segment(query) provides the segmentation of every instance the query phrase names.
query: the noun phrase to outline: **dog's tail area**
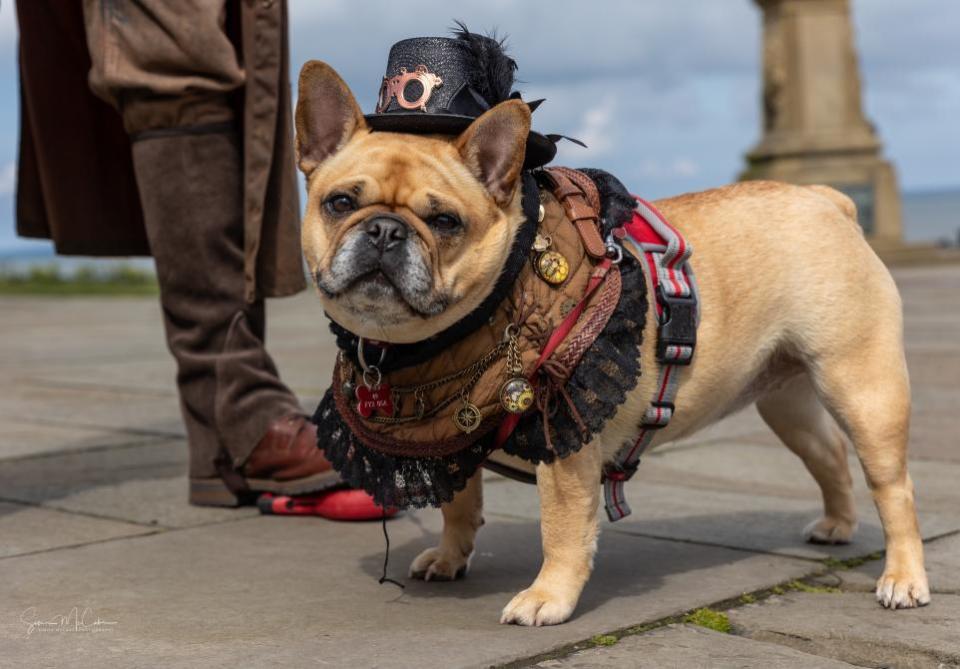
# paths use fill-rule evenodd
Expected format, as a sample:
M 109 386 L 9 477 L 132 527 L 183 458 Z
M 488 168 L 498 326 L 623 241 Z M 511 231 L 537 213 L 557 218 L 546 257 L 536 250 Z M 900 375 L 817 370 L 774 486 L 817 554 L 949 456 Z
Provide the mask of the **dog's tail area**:
M 840 209 L 848 220 L 863 232 L 858 223 L 858 218 L 856 206 L 852 199 L 834 188 L 824 185 L 815 184 L 806 186 L 807 188 L 831 201 L 836 207 Z

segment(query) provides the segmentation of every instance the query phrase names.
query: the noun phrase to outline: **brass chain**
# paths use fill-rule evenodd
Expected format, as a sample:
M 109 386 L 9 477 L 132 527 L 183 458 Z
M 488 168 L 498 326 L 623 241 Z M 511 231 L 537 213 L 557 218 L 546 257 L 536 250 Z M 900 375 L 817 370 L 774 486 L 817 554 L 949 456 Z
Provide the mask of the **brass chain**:
M 415 398 L 416 414 L 408 416 L 370 416 L 366 420 L 380 424 L 403 424 L 421 420 L 434 416 L 458 399 L 464 402 L 468 401 L 469 393 L 479 381 L 483 374 L 504 351 L 509 349 L 510 342 L 506 339 L 496 345 L 481 358 L 470 365 L 433 381 L 422 384 L 392 387 L 391 395 L 395 396 L 413 394 Z M 452 394 L 430 409 L 426 409 L 426 393 L 467 375 L 471 376 L 460 388 L 458 392 Z
M 506 373 L 508 378 L 522 374 L 523 370 L 522 362 L 520 353 L 518 336 L 519 332 L 519 327 L 512 324 L 507 326 L 505 333 L 505 337 L 507 344 L 507 356 Z

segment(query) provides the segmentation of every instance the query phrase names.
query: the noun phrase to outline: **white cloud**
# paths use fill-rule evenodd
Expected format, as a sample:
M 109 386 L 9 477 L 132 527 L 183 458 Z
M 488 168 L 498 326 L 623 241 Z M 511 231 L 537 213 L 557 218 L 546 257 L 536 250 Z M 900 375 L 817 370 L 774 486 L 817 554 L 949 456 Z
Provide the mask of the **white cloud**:
M 559 144 L 558 155 L 558 160 L 562 161 L 571 159 L 580 160 L 586 156 L 592 159 L 608 154 L 614 146 L 617 135 L 616 118 L 617 95 L 607 94 L 595 105 L 586 109 L 582 114 L 579 127 L 570 133 L 570 136 L 581 141 L 586 144 L 588 153 L 584 153 L 583 148 L 570 142 L 563 141 Z
M 17 167 L 13 161 L 0 167 L 0 197 L 10 195 L 15 191 Z
M 10 47 L 16 42 L 17 36 L 16 17 L 14 3 L 8 0 L 6 2 L 0 0 L 0 47 L 6 48 Z
M 670 169 L 673 174 L 679 177 L 692 177 L 699 174 L 700 169 L 698 164 L 693 160 L 685 158 L 677 158 L 670 164 Z
M 668 161 L 662 161 L 652 157 L 648 157 L 639 162 L 637 172 L 641 177 L 658 180 L 667 179 L 684 179 L 697 176 L 700 172 L 700 165 L 695 161 L 688 158 L 679 157 Z

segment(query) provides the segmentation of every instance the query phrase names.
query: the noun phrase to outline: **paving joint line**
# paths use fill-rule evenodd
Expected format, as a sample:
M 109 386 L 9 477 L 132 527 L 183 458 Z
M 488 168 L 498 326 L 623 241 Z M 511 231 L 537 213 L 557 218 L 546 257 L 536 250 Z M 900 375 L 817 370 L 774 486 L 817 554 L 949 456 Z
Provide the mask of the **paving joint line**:
M 31 508 L 50 510 L 78 516 L 123 523 L 143 528 L 155 528 L 161 531 L 169 530 L 175 528 L 157 523 L 144 523 L 120 517 L 100 514 L 96 513 L 63 507 L 58 505 L 0 496 L 0 502 Z
M 74 549 L 94 545 L 158 535 L 168 532 L 160 529 L 154 530 L 135 535 L 129 535 L 95 540 L 62 546 L 53 547 L 4 556 L 0 556 L 0 562 L 8 560 L 35 556 L 58 551 Z
M 799 556 L 780 553 L 760 549 L 756 549 L 719 543 L 664 536 L 618 529 L 614 527 L 603 527 L 601 531 L 638 538 L 648 538 L 656 540 L 673 542 L 692 545 L 720 548 L 757 555 L 764 555 L 789 559 L 794 559 L 814 563 L 821 563 L 826 558 L 818 558 L 806 556 Z M 484 512 L 491 517 L 499 517 L 511 520 L 532 521 L 536 519 L 500 512 Z
M 705 608 L 716 611 L 727 611 L 762 602 L 771 597 L 804 590 L 799 584 L 821 589 L 817 580 L 832 574 L 842 586 L 842 577 L 836 574 L 856 567 L 839 564 L 828 564 L 826 560 L 821 560 L 821 569 L 812 571 L 801 577 L 782 581 L 771 586 L 744 593 L 738 596 L 717 601 L 644 623 L 640 623 L 597 634 L 535 655 L 491 666 L 496 669 L 519 669 L 533 666 L 541 662 L 568 657 L 580 651 L 611 644 L 605 639 L 603 643 L 597 642 L 600 637 L 613 637 L 618 642 L 625 637 L 636 636 L 670 625 L 688 622 L 687 617 L 695 611 Z M 878 551 L 869 554 L 848 558 L 839 562 L 850 562 L 859 565 L 883 559 L 885 551 Z M 960 534 L 960 530 L 953 530 L 924 540 L 925 544 Z M 937 595 L 960 595 L 960 591 L 931 591 Z M 853 592 L 837 587 L 824 593 Z M 748 639 L 733 628 L 729 634 Z M 806 653 L 814 657 L 825 657 L 829 656 Z
M 87 447 L 13 456 L 0 459 L 0 467 L 7 463 L 14 463 L 57 458 L 75 455 L 83 455 L 118 450 L 125 450 L 155 445 L 174 440 L 167 437 L 155 435 L 141 440 L 105 445 L 96 445 Z
M 248 520 L 259 517 L 260 516 L 245 516 L 236 518 L 232 518 L 221 521 L 216 521 L 183 527 L 172 527 L 166 528 L 158 526 L 145 526 L 134 523 L 134 524 L 151 530 L 139 534 L 113 537 L 42 549 L 20 553 L 14 555 L 0 556 L 0 561 L 11 560 L 64 550 L 71 550 L 88 546 L 125 540 L 136 540 L 144 538 L 186 531 Z
M 87 430 L 96 430 L 111 433 L 117 433 L 144 436 L 167 437 L 167 438 L 186 439 L 185 435 L 180 432 L 169 432 L 161 430 L 155 430 L 115 426 L 96 423 L 87 423 L 45 418 L 37 418 L 29 416 L 14 415 L 0 411 L 0 417 L 23 423 L 33 423 L 40 426 L 48 426 L 72 428 L 77 428 Z
M 727 611 L 762 602 L 771 597 L 802 590 L 797 587 L 797 583 L 817 587 L 811 581 L 833 571 L 825 567 L 824 569 L 813 571 L 801 577 L 782 581 L 771 586 L 744 593 L 740 595 L 687 609 L 680 612 L 644 623 L 640 623 L 597 634 L 578 641 L 562 645 L 554 649 L 528 657 L 490 666 L 493 669 L 519 669 L 531 667 L 541 662 L 569 657 L 577 652 L 601 646 L 612 645 L 607 641 L 600 643 L 596 640 L 600 637 L 613 637 L 617 642 L 626 637 L 639 636 L 651 631 L 675 624 L 684 623 L 690 624 L 687 619 L 689 615 L 701 609 L 709 609 L 715 611 Z M 746 638 L 732 630 L 729 634 Z M 809 653 L 813 657 L 826 657 Z
M 128 386 L 120 384 L 106 384 L 94 382 L 62 381 L 47 380 L 29 376 L 18 378 L 20 385 L 43 389 L 62 390 L 79 390 L 88 391 L 93 390 L 116 394 L 131 395 L 137 395 L 147 397 L 176 397 L 176 390 L 166 390 L 136 386 Z

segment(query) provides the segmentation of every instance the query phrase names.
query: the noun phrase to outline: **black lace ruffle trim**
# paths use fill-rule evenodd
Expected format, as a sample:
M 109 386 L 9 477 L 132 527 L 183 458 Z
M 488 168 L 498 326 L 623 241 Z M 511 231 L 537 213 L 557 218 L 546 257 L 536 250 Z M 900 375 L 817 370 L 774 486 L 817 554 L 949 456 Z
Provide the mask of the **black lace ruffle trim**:
M 534 463 L 549 462 L 577 451 L 602 428 L 636 385 L 640 376 L 640 348 L 648 304 L 644 274 L 637 260 L 626 253 L 620 267 L 623 285 L 622 296 L 606 327 L 583 356 L 567 383 L 566 389 L 589 434 L 586 441 L 564 401 L 558 400 L 549 421 L 553 450 L 546 449 L 542 418 L 537 412 L 524 417 L 503 447 L 506 452 Z M 379 504 L 400 508 L 437 506 L 450 501 L 494 449 L 495 431 L 486 435 L 469 447 L 445 457 L 396 457 L 368 448 L 354 437 L 337 411 L 332 394 L 328 389 L 313 418 L 318 427 L 318 444 L 346 483 L 370 493 Z M 613 222 L 624 222 L 633 208 L 627 205 L 632 199 L 619 182 L 605 172 L 591 171 L 600 188 L 605 228 Z

